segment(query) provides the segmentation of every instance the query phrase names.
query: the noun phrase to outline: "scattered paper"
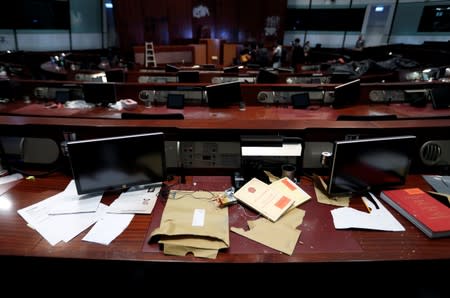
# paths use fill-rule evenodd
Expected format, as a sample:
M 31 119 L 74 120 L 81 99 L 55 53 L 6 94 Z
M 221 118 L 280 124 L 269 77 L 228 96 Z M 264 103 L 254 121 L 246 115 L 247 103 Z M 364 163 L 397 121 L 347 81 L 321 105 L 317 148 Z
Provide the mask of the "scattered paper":
M 153 210 L 157 200 L 161 188 L 161 184 L 160 186 L 132 187 L 126 192 L 121 193 L 119 197 L 111 204 L 107 210 L 108 213 L 122 213 L 145 214 L 150 214 Z
M 128 227 L 134 216 L 134 214 L 114 214 L 106 213 L 91 229 L 82 240 L 101 244 L 108 245 Z
M 405 228 L 398 221 L 381 203 L 372 193 L 368 193 L 376 204 L 372 203 L 372 201 L 365 197 L 362 197 L 362 199 L 370 211 L 371 212 L 363 212 L 350 207 L 342 207 L 331 210 L 332 215 L 335 228 L 338 229 L 346 229 L 355 228 L 390 231 L 405 231 Z

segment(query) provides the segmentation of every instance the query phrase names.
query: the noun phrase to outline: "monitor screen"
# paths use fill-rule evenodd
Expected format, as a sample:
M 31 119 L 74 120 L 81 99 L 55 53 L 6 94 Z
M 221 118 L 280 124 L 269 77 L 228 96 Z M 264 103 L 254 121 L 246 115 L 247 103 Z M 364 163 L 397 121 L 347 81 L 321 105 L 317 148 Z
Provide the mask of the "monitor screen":
M 184 105 L 185 95 L 181 93 L 169 93 L 167 96 L 167 100 L 166 104 L 167 108 L 176 109 L 183 109 L 184 107 Z
M 279 76 L 276 72 L 265 69 L 260 69 L 257 76 L 256 81 L 257 83 L 262 84 L 273 84 L 278 82 Z
M 68 154 L 72 172 L 78 194 L 82 194 L 114 190 L 125 189 L 132 186 L 163 182 L 166 178 L 166 173 L 164 135 L 161 131 L 156 133 L 151 133 L 94 139 L 75 141 L 71 141 L 67 143 Z
M 431 90 L 431 98 L 432 104 L 434 109 L 438 109 L 449 108 L 450 106 L 450 88 L 445 86 L 441 86 L 439 87 L 433 87 Z
M 183 83 L 196 83 L 200 82 L 200 80 L 199 71 L 178 71 L 177 74 L 178 82 Z
M 241 100 L 241 89 L 239 81 L 233 81 L 211 85 L 206 86 L 206 93 L 208 105 L 210 107 L 225 107 L 230 105 L 234 103 L 239 103 Z
M 113 83 L 85 82 L 87 83 L 83 83 L 82 90 L 83 88 L 84 101 L 88 102 L 101 105 L 106 106 L 110 103 L 116 103 L 116 93 L 115 84 Z
M 405 183 L 410 167 L 413 156 L 416 149 L 416 136 L 394 136 L 392 137 L 372 138 L 355 140 L 337 141 L 334 144 L 331 163 L 331 171 L 327 183 L 327 190 L 328 194 L 333 196 L 355 194 L 362 194 L 368 191 L 373 191 L 401 185 Z
M 239 73 L 239 66 L 235 65 L 234 66 L 224 67 L 223 70 L 224 73 Z
M 13 88 L 10 80 L 8 79 L 0 79 L 0 99 L 3 100 L 7 99 L 9 100 L 13 100 Z
M 165 72 L 178 72 L 179 70 L 179 68 L 175 66 L 170 64 L 166 64 L 165 67 Z
M 344 107 L 355 104 L 359 100 L 360 96 L 360 78 L 352 81 L 339 85 L 334 88 L 334 100 L 332 103 L 333 108 L 339 108 Z

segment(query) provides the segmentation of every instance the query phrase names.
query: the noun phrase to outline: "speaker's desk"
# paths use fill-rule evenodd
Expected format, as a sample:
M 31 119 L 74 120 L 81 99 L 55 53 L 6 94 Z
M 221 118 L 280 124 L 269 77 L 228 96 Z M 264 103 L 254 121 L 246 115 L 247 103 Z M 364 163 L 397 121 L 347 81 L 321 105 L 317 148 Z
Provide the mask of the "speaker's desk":
M 0 196 L 0 256 L 4 272 L 8 272 L 8 280 L 17 278 L 23 281 L 40 283 L 78 279 L 88 280 L 102 278 L 125 285 L 146 282 L 157 283 L 175 275 L 179 277 L 177 285 L 189 285 L 189 281 L 201 279 L 203 283 L 213 283 L 225 276 L 249 279 L 253 274 L 257 278 L 266 278 L 275 283 L 289 283 L 300 291 L 311 288 L 321 291 L 325 289 L 331 293 L 347 293 L 349 284 L 364 283 L 368 280 L 377 280 L 377 287 L 371 290 L 377 293 L 389 286 L 398 287 L 403 294 L 429 287 L 443 290 L 450 262 L 450 238 L 430 239 L 397 213 L 388 208 L 406 228 L 406 232 L 388 232 L 368 230 L 335 230 L 330 212 L 335 207 L 317 203 L 312 184 L 308 178 L 301 177 L 300 186 L 312 196 L 311 200 L 299 206 L 306 214 L 299 228 L 302 232 L 293 255 L 286 255 L 230 232 L 230 248 L 220 252 L 216 259 L 203 259 L 189 255 L 182 257 L 164 255 L 156 245 L 149 247 L 146 242 L 153 215 L 136 215 L 127 229 L 108 246 L 82 241 L 85 231 L 69 242 L 52 246 L 35 231 L 18 215 L 17 210 L 38 202 L 63 190 L 71 178 L 62 174 L 53 174 L 47 177 L 30 180 L 22 180 Z M 220 187 L 214 184 L 214 177 L 194 177 L 187 177 L 186 184 L 175 186 L 180 189 L 211 188 Z M 430 189 L 421 176 L 410 175 L 406 185 Z M 255 293 L 268 288 L 260 283 L 258 287 L 247 287 L 247 291 Z M 104 194 L 102 202 L 110 204 L 117 194 Z M 361 202 L 357 198 L 352 201 L 352 206 L 361 207 Z M 399 282 L 404 276 L 409 280 L 408 285 Z M 312 287 L 315 281 L 328 286 Z M 286 292 L 292 288 L 279 289 Z M 236 211 L 230 210 L 231 215 Z

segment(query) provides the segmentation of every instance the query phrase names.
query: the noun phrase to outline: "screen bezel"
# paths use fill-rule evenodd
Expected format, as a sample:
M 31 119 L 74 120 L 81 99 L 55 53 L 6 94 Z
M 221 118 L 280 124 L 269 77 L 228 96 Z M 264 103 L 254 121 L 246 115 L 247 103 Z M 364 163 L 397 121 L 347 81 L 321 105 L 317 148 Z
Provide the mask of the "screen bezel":
M 212 108 L 221 107 L 226 107 L 231 105 L 234 103 L 238 103 L 242 101 L 241 86 L 241 82 L 237 81 L 233 81 L 216 84 L 206 86 L 206 94 L 208 106 Z
M 116 86 L 115 83 L 99 82 L 85 82 L 82 86 L 83 97 L 86 102 L 95 103 L 93 104 L 99 105 L 106 106 L 110 103 L 115 103 L 117 100 Z
M 337 108 L 346 107 L 355 104 L 359 100 L 360 96 L 360 79 L 355 79 L 357 80 L 350 81 L 346 83 L 338 85 L 334 89 L 334 100 L 332 103 L 333 108 Z
M 396 136 L 372 138 L 352 140 L 335 141 L 333 148 L 330 173 L 327 183 L 327 194 L 331 196 L 339 196 L 361 194 L 367 193 L 369 191 L 375 191 L 402 185 L 405 184 L 407 176 L 409 173 L 414 152 L 416 148 L 416 136 L 408 135 Z M 349 153 L 342 153 L 343 151 L 350 152 L 354 158 L 362 155 L 362 153 L 372 152 L 382 149 L 387 150 L 392 154 L 402 149 L 401 156 L 404 160 L 400 161 L 396 159 L 398 164 L 402 163 L 402 167 L 395 168 L 399 174 L 398 179 L 390 181 L 382 179 L 381 176 L 370 176 L 376 178 L 377 183 L 373 183 L 369 184 L 367 177 L 363 177 L 368 173 L 368 168 L 362 169 L 362 164 L 357 164 L 359 171 L 365 174 L 358 176 L 352 174 L 351 178 L 367 184 L 363 187 L 343 190 L 344 188 L 336 183 L 338 177 L 342 177 L 344 173 L 348 173 L 348 165 L 352 163 L 348 159 Z M 383 163 L 393 167 L 389 169 L 375 169 L 380 174 L 385 174 L 384 178 L 388 176 L 388 170 L 393 170 L 396 164 L 392 163 Z M 344 171 L 343 166 L 347 167 Z M 389 175 L 391 178 L 393 175 Z
M 160 132 L 149 133 L 91 139 L 67 142 L 67 149 L 71 170 L 78 194 L 83 194 L 127 189 L 132 186 L 157 183 L 161 183 L 166 180 L 166 171 L 165 140 L 164 133 Z M 125 176 L 130 179 L 126 182 L 122 176 L 130 173 L 130 165 L 135 166 L 142 165 L 138 158 L 148 157 L 148 153 L 152 153 L 158 160 L 159 164 L 155 166 L 152 164 L 150 168 L 155 168 L 150 177 L 147 173 L 144 176 L 142 170 L 132 170 L 133 175 Z M 114 170 L 113 175 L 92 181 L 92 177 L 96 174 L 108 173 L 110 169 Z M 110 157 L 105 158 L 106 148 Z M 131 164 L 125 163 L 134 159 L 136 159 Z M 115 176 L 116 181 L 112 180 L 112 176 Z M 111 161 L 113 166 L 108 168 Z M 144 149 L 148 147 L 148 152 Z M 103 159 L 103 163 L 98 161 Z M 92 149 L 99 149 L 96 151 Z

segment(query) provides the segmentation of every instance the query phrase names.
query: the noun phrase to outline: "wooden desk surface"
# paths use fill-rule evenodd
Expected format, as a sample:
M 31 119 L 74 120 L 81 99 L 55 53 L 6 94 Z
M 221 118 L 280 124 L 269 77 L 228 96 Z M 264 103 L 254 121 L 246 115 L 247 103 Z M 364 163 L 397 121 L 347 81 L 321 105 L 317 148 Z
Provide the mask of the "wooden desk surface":
M 68 242 L 52 246 L 35 231 L 18 215 L 17 210 L 38 202 L 63 190 L 70 178 L 59 173 L 48 177 L 22 181 L 0 197 L 0 258 L 4 272 L 3 287 L 16 289 L 18 280 L 28 287 L 43 289 L 57 284 L 69 286 L 72 293 L 84 293 L 90 284 L 90 291 L 109 292 L 144 293 L 164 285 L 164 293 L 171 296 L 181 291 L 206 297 L 206 285 L 218 285 L 216 291 L 228 295 L 239 293 L 245 295 L 267 294 L 269 288 L 276 288 L 278 294 L 291 296 L 293 292 L 323 294 L 341 297 L 374 297 L 384 297 L 388 293 L 402 297 L 450 297 L 446 273 L 450 264 L 450 238 L 430 239 L 397 213 L 388 207 L 405 228 L 406 232 L 392 232 L 356 230 L 334 230 L 330 210 L 334 207 L 317 203 L 310 182 L 304 177 L 300 186 L 313 196 L 311 200 L 299 206 L 307 212 L 300 227 L 301 233 L 293 256 L 286 255 L 230 232 L 230 248 L 226 251 L 221 251 L 216 259 L 203 259 L 189 255 L 182 257 L 164 255 L 157 245 L 147 246 L 146 238 L 156 215 L 136 215 L 128 227 L 108 246 L 82 241 L 88 230 Z M 407 184 L 427 188 L 420 176 L 411 176 Z M 106 194 L 102 201 L 109 205 L 116 196 Z M 192 189 L 194 177 L 188 177 L 186 186 Z M 362 208 L 361 202 L 355 199 L 351 206 Z
M 53 247 L 35 231 L 26 225 L 25 221 L 18 215 L 17 210 L 38 202 L 63 190 L 71 178 L 60 174 L 55 174 L 49 177 L 32 180 L 22 180 L 1 196 L 0 223 L 0 256 L 23 256 L 45 258 L 63 258 L 136 261 L 222 263 L 292 263 L 359 262 L 438 260 L 450 260 L 450 238 L 430 239 L 396 212 L 387 207 L 406 228 L 406 232 L 392 232 L 356 230 L 335 230 L 330 212 L 335 207 L 317 203 L 311 182 L 306 178 L 301 179 L 301 187 L 312 196 L 311 200 L 298 207 L 307 211 L 304 220 L 299 228 L 301 231 L 300 240 L 292 256 L 285 255 L 261 245 L 255 245 L 249 240 L 230 232 L 230 248 L 226 251 L 219 252 L 218 258 L 213 260 L 198 258 L 190 255 L 182 257 L 164 255 L 157 247 L 146 247 L 146 238 L 152 219 L 152 215 L 136 215 L 128 228 L 108 246 L 87 242 L 81 240 L 87 231 L 82 232 L 79 236 L 67 243 L 61 242 Z M 431 189 L 420 176 L 410 176 L 406 185 Z M 188 177 L 186 185 L 177 185 L 182 189 L 192 189 L 195 177 Z M 103 202 L 109 205 L 117 195 L 109 194 L 104 196 Z M 357 208 L 361 206 L 360 200 L 356 197 L 351 203 Z M 232 208 L 230 214 L 237 211 Z
M 249 120 L 306 120 L 335 121 L 339 115 L 376 115 L 395 114 L 400 119 L 432 119 L 436 117 L 446 117 L 450 118 L 450 109 L 441 109 L 437 110 L 432 108 L 431 103 L 424 107 L 414 107 L 405 103 L 360 105 L 338 109 L 334 109 L 327 105 L 313 105 L 305 109 L 293 109 L 291 105 L 268 105 L 246 106 L 244 110 L 240 110 L 238 106 L 233 106 L 225 108 L 210 108 L 206 106 L 187 106 L 183 109 L 169 109 L 164 105 L 158 105 L 147 108 L 142 104 L 138 104 L 137 108 L 129 111 L 125 110 L 117 110 L 105 107 L 99 107 L 84 109 L 76 109 L 66 108 L 62 105 L 54 106 L 50 107 L 49 104 L 41 103 L 35 103 L 27 104 L 20 101 L 0 105 L 0 113 L 4 115 L 37 116 L 84 118 L 93 118 L 120 119 L 122 112 L 146 114 L 156 114 L 179 113 L 184 115 L 185 120 L 206 120 L 210 121 L 221 120 L 238 120 L 242 119 Z

